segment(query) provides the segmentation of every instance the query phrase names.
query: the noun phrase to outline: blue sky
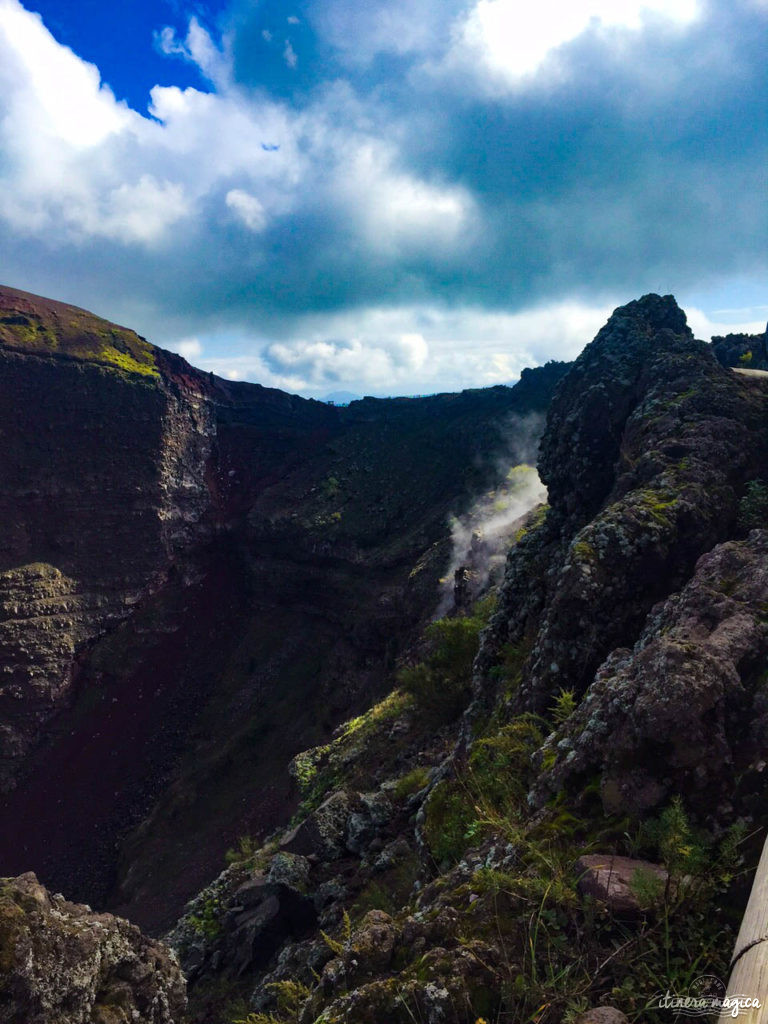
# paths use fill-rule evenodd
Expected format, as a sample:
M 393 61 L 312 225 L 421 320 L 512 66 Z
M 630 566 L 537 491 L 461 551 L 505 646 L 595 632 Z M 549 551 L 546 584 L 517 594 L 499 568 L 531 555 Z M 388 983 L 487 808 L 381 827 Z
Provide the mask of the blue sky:
M 173 0 L 133 1 L 122 3 L 106 3 L 102 0 L 29 0 L 27 10 L 39 13 L 49 31 L 58 42 L 70 48 L 83 59 L 99 67 L 103 79 L 119 100 L 125 100 L 138 111 L 146 110 L 150 90 L 154 85 L 206 87 L 197 67 L 186 62 L 168 60 L 159 47 L 153 44 L 154 34 L 165 26 L 173 27 L 178 33 L 185 34 L 191 15 L 213 26 L 226 8 L 225 2 L 185 5 Z
M 175 0 L 114 5 L 87 0 L 0 0 L 0 282 L 74 302 L 130 326 L 209 370 L 317 396 L 343 389 L 361 394 L 416 393 L 513 381 L 523 366 L 576 355 L 615 306 L 650 290 L 675 293 L 700 337 L 731 329 L 761 330 L 768 318 L 768 60 L 768 0 L 442 0 L 247 0 L 190 4 Z

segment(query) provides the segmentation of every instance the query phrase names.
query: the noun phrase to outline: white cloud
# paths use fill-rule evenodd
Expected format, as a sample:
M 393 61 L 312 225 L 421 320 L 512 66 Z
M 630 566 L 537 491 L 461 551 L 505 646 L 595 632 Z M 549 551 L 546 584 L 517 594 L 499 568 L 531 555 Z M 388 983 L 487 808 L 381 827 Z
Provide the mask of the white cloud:
M 283 57 L 286 64 L 290 69 L 295 69 L 298 64 L 298 58 L 289 40 L 286 39 L 283 53 Z
M 398 253 L 411 254 L 427 250 L 446 255 L 461 247 L 468 241 L 474 213 L 474 200 L 464 188 L 426 182 L 399 170 L 396 165 L 397 155 L 392 146 L 381 141 L 362 139 L 357 146 L 351 148 L 345 165 L 340 167 L 335 188 L 339 205 L 347 209 L 357 221 L 371 250 L 391 255 Z
M 398 358 L 402 366 L 412 371 L 420 370 L 426 363 L 429 355 L 429 347 L 422 334 L 418 333 L 406 333 L 399 336 L 393 344 L 392 348 L 396 358 Z
M 482 70 L 511 85 L 537 71 L 551 53 L 564 44 L 577 38 L 591 27 L 639 29 L 652 17 L 661 18 L 677 24 L 688 24 L 700 14 L 700 0 L 544 0 L 523 4 L 516 0 L 479 0 L 468 15 L 456 24 L 454 49 L 449 61 Z
M 191 361 L 201 356 L 203 352 L 203 346 L 198 338 L 194 337 L 189 337 L 169 345 L 172 351 L 176 352 Z
M 574 359 L 604 324 L 616 304 L 593 306 L 572 301 L 513 314 L 490 312 L 472 308 L 448 309 L 429 306 L 360 309 L 343 313 L 304 317 L 281 342 L 257 337 L 230 339 L 225 343 L 206 344 L 206 350 L 225 347 L 241 353 L 202 360 L 202 367 L 225 376 L 234 371 L 239 377 L 301 394 L 323 397 L 330 390 L 344 389 L 382 395 L 427 393 L 514 382 L 524 367 L 540 365 L 550 359 Z
M 261 202 L 254 196 L 240 189 L 233 189 L 226 194 L 225 201 L 227 207 L 234 211 L 245 226 L 250 230 L 257 233 L 265 228 L 267 221 L 265 210 Z
M 160 52 L 168 56 L 178 56 L 196 65 L 207 79 L 220 87 L 227 86 L 231 77 L 231 62 L 225 51 L 217 47 L 208 31 L 202 27 L 196 17 L 191 17 L 187 34 L 184 40 L 180 40 L 174 28 L 166 26 L 155 34 L 155 42 Z
M 150 119 L 129 109 L 100 84 L 99 71 L 53 40 L 38 16 L 27 12 L 17 0 L 0 0 L 0 147 L 7 158 L 0 172 L 0 217 L 26 236 L 56 231 L 58 239 L 106 238 L 131 245 L 162 246 L 182 220 L 192 225 L 205 204 L 222 202 L 256 236 L 271 219 L 314 205 L 335 211 L 362 249 L 378 250 L 389 258 L 458 246 L 472 219 L 473 203 L 469 193 L 453 185 L 424 181 L 400 168 L 397 146 L 376 136 L 343 87 L 331 90 L 303 112 L 261 97 L 249 97 L 229 85 L 227 57 L 194 18 L 183 42 L 167 27 L 156 37 L 161 51 L 193 61 L 218 85 L 217 93 L 157 86 L 151 90 Z M 293 66 L 295 55 L 287 43 L 285 58 Z
M 444 0 L 371 0 L 365 3 L 354 0 L 325 0 L 313 9 L 313 19 L 325 37 L 340 53 L 350 66 L 368 64 L 378 54 L 395 54 L 400 56 L 430 52 L 434 49 L 436 40 L 451 17 L 451 5 Z
M 732 333 L 763 334 L 766 328 L 765 318 L 761 319 L 747 319 L 737 315 L 756 312 L 751 310 L 716 311 L 710 314 L 691 306 L 685 306 L 688 323 L 695 336 L 707 342 L 713 336 L 720 336 Z
M 132 114 L 125 105 L 117 102 L 109 88 L 100 85 L 100 75 L 96 67 L 83 61 L 70 50 L 56 42 L 45 27 L 39 15 L 28 12 L 15 0 L 0 0 L 0 81 L 5 124 L 22 129 L 26 121 L 43 140 L 55 139 L 64 145 L 75 147 L 91 147 L 130 126 Z
M 525 367 L 539 366 L 551 359 L 574 360 L 607 321 L 616 306 L 626 303 L 632 296 L 619 296 L 599 305 L 575 301 L 559 302 L 514 313 L 495 312 L 472 308 L 449 309 L 431 306 L 359 309 L 345 313 L 305 316 L 282 341 L 244 336 L 206 343 L 206 350 L 227 349 L 234 354 L 207 358 L 200 362 L 205 369 L 310 396 L 323 397 L 333 389 L 382 395 L 419 394 L 513 383 Z M 681 301 L 694 334 L 707 342 L 712 335 L 734 332 L 763 333 L 765 321 L 743 320 L 721 321 Z
M 166 181 L 158 181 L 150 175 L 142 175 L 138 182 L 121 184 L 108 194 L 106 208 L 99 220 L 90 224 L 86 219 L 84 223 L 92 234 L 100 234 L 121 240 L 150 243 L 159 239 L 170 226 L 188 213 L 188 206 L 183 186 Z
M 43 235 L 57 243 L 105 238 L 131 245 L 159 246 L 172 237 L 171 231 L 180 221 L 192 219 L 202 202 L 236 180 L 244 187 L 226 189 L 227 203 L 253 232 L 260 229 L 266 218 L 265 205 L 280 214 L 291 207 L 305 164 L 298 151 L 303 120 L 275 102 L 249 103 L 235 92 L 203 93 L 195 89 L 153 88 L 150 119 L 117 102 L 110 90 L 100 84 L 99 72 L 53 39 L 38 16 L 25 10 L 17 0 L 0 0 L 0 149 L 5 157 L 0 168 L 0 219 L 24 236 Z M 223 72 L 214 74 L 213 63 L 224 58 L 193 18 L 184 44 L 166 31 L 160 41 L 167 53 L 180 50 L 222 82 Z M 279 151 L 264 152 L 263 143 L 279 144 Z

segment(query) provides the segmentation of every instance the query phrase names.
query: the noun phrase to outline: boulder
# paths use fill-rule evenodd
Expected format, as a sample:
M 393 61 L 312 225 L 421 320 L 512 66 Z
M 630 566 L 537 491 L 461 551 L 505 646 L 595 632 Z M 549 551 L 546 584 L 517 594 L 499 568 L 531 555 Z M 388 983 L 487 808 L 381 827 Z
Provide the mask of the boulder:
M 346 793 L 340 790 L 332 794 L 298 826 L 287 834 L 281 843 L 281 851 L 307 856 L 315 856 L 322 860 L 333 860 L 343 855 L 345 848 L 345 832 L 351 809 L 350 799 Z
M 365 916 L 359 927 L 352 933 L 348 945 L 347 960 L 357 973 L 373 974 L 385 970 L 389 967 L 395 947 L 396 933 L 392 918 L 386 913 L 380 910 L 371 910 Z
M 628 1019 L 624 1013 L 615 1008 L 607 1006 L 601 1006 L 589 1010 L 578 1018 L 576 1024 L 628 1024 Z
M 254 966 L 264 966 L 286 939 L 298 939 L 308 934 L 317 925 L 317 914 L 313 899 L 304 889 L 309 867 L 303 858 L 287 854 L 277 854 L 267 876 L 256 876 L 240 886 L 233 896 L 233 903 L 228 912 L 228 924 L 223 945 L 226 960 L 239 975 Z M 273 877 L 291 878 L 293 881 L 274 881 Z M 301 870 L 302 861 L 307 870 Z
M 577 884 L 580 892 L 606 904 L 614 913 L 634 913 L 643 909 L 643 901 L 636 889 L 642 881 L 649 879 L 658 880 L 658 890 L 663 893 L 668 881 L 668 872 L 660 866 L 647 861 L 608 854 L 583 855 L 576 863 Z M 594 1024 L 602 1024 L 596 1019 Z

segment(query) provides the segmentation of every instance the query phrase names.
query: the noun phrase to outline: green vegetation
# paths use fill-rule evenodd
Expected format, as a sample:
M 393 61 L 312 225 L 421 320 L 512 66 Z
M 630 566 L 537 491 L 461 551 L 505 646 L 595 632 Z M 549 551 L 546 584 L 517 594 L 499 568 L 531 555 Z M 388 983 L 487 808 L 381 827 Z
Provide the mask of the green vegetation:
M 752 529 L 762 528 L 768 525 L 768 482 L 761 479 L 755 479 L 747 483 L 744 496 L 740 500 L 738 510 L 738 525 L 741 530 L 746 532 Z
M 585 562 L 589 563 L 597 561 L 597 554 L 593 545 L 586 540 L 574 541 L 571 547 L 571 551 L 575 560 L 579 562 Z
M 476 741 L 466 767 L 458 771 L 454 779 L 441 781 L 431 792 L 425 805 L 424 837 L 431 852 L 438 864 L 445 865 L 457 862 L 468 848 L 485 835 L 497 829 L 500 824 L 517 824 L 522 817 L 526 795 L 533 773 L 531 757 L 545 739 L 541 724 L 535 716 L 524 715 L 493 734 Z
M 294 818 L 295 824 L 320 805 L 327 795 L 343 781 L 353 785 L 357 776 L 366 777 L 371 764 L 392 752 L 392 744 L 387 735 L 394 720 L 411 710 L 414 702 L 412 696 L 400 690 L 395 690 L 363 714 L 348 721 L 339 735 L 333 742 L 299 754 L 292 763 L 292 772 L 297 781 L 303 799 Z
M 67 319 L 41 305 L 40 311 L 6 312 L 0 318 L 0 345 L 26 352 L 42 355 L 53 354 L 87 362 L 93 362 L 147 377 L 159 377 L 153 346 L 132 331 L 119 327 L 74 307 L 62 307 L 70 313 Z
M 334 475 L 329 475 L 322 481 L 320 485 L 323 495 L 327 500 L 331 500 L 335 498 L 339 495 L 341 488 L 339 480 Z
M 668 529 L 674 524 L 670 511 L 675 508 L 678 503 L 678 498 L 670 492 L 648 488 L 633 492 L 628 497 L 633 508 L 637 510 L 644 517 L 649 518 L 663 528 Z
M 514 539 L 514 543 L 518 543 L 527 535 L 542 527 L 546 520 L 550 507 L 548 504 L 541 504 L 534 509 L 531 514 L 527 525 L 520 527 L 516 533 Z
M 554 723 L 558 726 L 564 723 L 576 709 L 577 703 L 574 690 L 561 688 L 550 710 Z
M 502 695 L 505 701 L 509 701 L 517 691 L 522 680 L 523 669 L 530 652 L 528 644 L 515 644 L 507 643 L 501 649 L 499 663 L 490 670 L 490 677 L 502 683 Z
M 479 637 L 495 606 L 495 598 L 487 598 L 476 605 L 471 615 L 441 619 L 429 625 L 425 635 L 428 652 L 423 662 L 403 668 L 397 679 L 403 690 L 412 696 L 417 708 L 428 715 L 434 723 L 450 723 L 466 708 L 471 692 L 472 667 L 479 647 Z
M 394 796 L 398 800 L 402 800 L 418 792 L 426 786 L 429 780 L 429 773 L 427 769 L 423 767 L 417 767 L 398 779 L 392 791 Z
M 223 909 L 219 900 L 214 895 L 205 897 L 199 910 L 189 916 L 189 921 L 194 930 L 207 939 L 213 939 L 218 935 L 221 929 L 221 914 Z
M 663 1022 L 663 1012 L 652 1007 L 653 994 L 667 989 L 684 992 L 695 978 L 706 971 L 726 978 L 734 931 L 724 895 L 739 869 L 742 831 L 734 828 L 716 845 L 694 830 L 679 798 L 672 801 L 659 817 L 641 826 L 627 850 L 621 822 L 606 819 L 597 803 L 588 813 L 575 814 L 561 799 L 552 803 L 544 817 L 531 821 L 524 806 L 524 775 L 515 784 L 514 760 L 499 770 L 505 759 L 488 755 L 496 745 L 485 742 L 478 760 L 485 762 L 459 784 L 446 783 L 427 813 L 427 832 L 433 854 L 454 862 L 486 834 L 497 842 L 506 840 L 514 851 L 514 866 L 503 870 L 479 868 L 468 883 L 455 890 L 453 904 L 461 914 L 463 934 L 502 944 L 506 960 L 497 971 L 500 996 L 497 1020 L 554 1022 L 565 1020 L 586 1006 L 607 1002 L 623 1010 L 634 1021 Z M 573 864 L 586 850 L 612 848 L 621 853 L 642 854 L 666 865 L 670 880 L 666 886 L 651 871 L 637 872 L 632 884 L 641 910 L 637 918 L 616 916 L 607 907 L 577 893 Z M 537 741 L 535 722 L 527 722 L 530 746 Z M 519 756 L 529 745 L 511 745 Z M 474 894 L 469 909 L 466 893 Z
M 232 1024 L 290 1024 L 290 1022 L 298 1022 L 301 1008 L 306 999 L 310 996 L 311 992 L 307 987 L 296 981 L 282 981 L 274 983 L 270 986 L 275 992 L 277 997 L 277 1014 L 251 1013 L 245 1017 L 236 1019 Z

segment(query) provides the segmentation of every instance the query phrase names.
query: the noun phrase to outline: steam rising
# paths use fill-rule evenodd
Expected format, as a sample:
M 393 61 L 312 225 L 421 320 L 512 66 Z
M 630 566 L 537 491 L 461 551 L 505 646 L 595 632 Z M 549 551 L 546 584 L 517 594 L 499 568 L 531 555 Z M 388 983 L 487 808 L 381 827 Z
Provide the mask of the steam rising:
M 525 419 L 516 419 L 510 423 L 505 455 L 500 458 L 498 465 L 498 483 L 495 488 L 479 496 L 467 513 L 451 519 L 452 555 L 449 570 L 443 580 L 443 591 L 436 618 L 469 605 L 500 577 L 509 547 L 515 542 L 515 536 L 531 510 L 547 499 L 547 492 L 533 464 L 543 424 L 542 417 L 533 416 Z

